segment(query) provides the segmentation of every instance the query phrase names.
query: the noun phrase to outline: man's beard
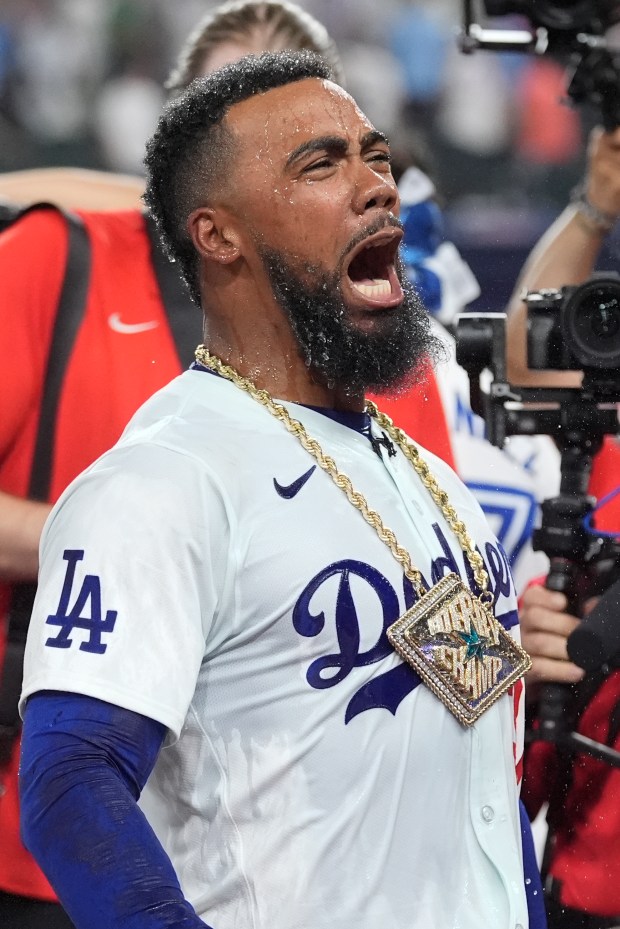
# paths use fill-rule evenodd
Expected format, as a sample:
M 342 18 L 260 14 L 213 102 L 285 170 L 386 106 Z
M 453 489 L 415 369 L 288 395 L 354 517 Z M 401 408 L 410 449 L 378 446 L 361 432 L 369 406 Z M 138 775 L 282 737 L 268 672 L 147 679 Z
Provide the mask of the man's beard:
M 429 365 L 444 354 L 444 346 L 431 330 L 429 316 L 413 287 L 407 279 L 403 263 L 398 259 L 396 269 L 404 294 L 404 301 L 396 308 L 374 311 L 383 316 L 372 331 L 364 331 L 352 325 L 342 296 L 339 271 L 332 273 L 305 265 L 303 278 L 282 253 L 261 247 L 260 252 L 278 302 L 287 315 L 306 364 L 320 381 L 332 388 L 338 386 L 350 394 L 369 391 L 380 393 L 399 393 L 426 377 Z

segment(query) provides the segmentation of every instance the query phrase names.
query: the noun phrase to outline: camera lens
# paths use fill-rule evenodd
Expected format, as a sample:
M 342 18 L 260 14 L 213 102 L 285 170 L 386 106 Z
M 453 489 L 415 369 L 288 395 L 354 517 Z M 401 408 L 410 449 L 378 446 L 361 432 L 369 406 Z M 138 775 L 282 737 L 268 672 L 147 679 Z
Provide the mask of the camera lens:
M 620 368 L 620 278 L 609 276 L 592 279 L 576 288 L 567 302 L 564 312 L 562 326 L 565 345 L 584 368 Z

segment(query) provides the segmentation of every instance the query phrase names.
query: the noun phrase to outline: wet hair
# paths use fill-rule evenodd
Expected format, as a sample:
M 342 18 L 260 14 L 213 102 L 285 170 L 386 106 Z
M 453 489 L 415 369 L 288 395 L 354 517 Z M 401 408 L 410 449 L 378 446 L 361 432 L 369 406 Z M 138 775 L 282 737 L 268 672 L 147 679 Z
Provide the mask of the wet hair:
M 200 306 L 199 259 L 187 227 L 188 218 L 196 208 L 207 203 L 214 192 L 223 189 L 234 157 L 235 139 L 223 120 L 231 107 L 255 95 L 308 78 L 331 79 L 331 69 L 322 57 L 308 51 L 264 53 L 258 56 L 247 56 L 214 72 L 206 78 L 194 81 L 187 90 L 165 107 L 154 134 L 147 144 L 145 160 L 146 172 L 146 186 L 144 200 L 157 226 L 168 256 L 178 263 L 180 272 L 195 303 Z
M 205 17 L 189 36 L 178 57 L 176 65 L 165 84 L 168 90 L 175 93 L 187 87 L 196 78 L 202 75 L 206 61 L 211 53 L 223 43 L 241 41 L 259 36 L 264 40 L 264 51 L 291 50 L 308 50 L 316 53 L 326 60 L 331 67 L 334 81 L 342 85 L 344 81 L 340 59 L 336 45 L 323 25 L 306 11 L 286 0 L 234 0 L 219 6 Z

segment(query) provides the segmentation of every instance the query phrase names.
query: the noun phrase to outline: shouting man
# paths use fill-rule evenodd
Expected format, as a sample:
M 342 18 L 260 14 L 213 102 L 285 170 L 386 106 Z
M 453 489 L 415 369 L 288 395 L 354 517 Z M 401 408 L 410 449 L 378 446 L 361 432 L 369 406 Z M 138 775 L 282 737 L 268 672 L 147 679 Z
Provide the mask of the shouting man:
M 387 142 L 313 54 L 284 52 L 245 58 L 194 84 L 166 110 L 147 152 L 147 202 L 169 251 L 205 316 L 205 336 L 193 366 L 139 409 L 118 444 L 81 475 L 61 497 L 44 530 L 40 582 L 28 643 L 23 694 L 22 815 L 25 842 L 38 859 L 78 929 L 209 927 L 216 929 L 515 929 L 536 924 L 528 912 L 515 756 L 519 763 L 523 673 L 530 663 L 513 636 L 517 623 L 514 589 L 507 562 L 475 501 L 448 466 L 413 443 L 365 398 L 365 390 L 399 390 L 420 376 L 437 350 L 422 306 L 406 281 L 397 253 L 402 234 Z

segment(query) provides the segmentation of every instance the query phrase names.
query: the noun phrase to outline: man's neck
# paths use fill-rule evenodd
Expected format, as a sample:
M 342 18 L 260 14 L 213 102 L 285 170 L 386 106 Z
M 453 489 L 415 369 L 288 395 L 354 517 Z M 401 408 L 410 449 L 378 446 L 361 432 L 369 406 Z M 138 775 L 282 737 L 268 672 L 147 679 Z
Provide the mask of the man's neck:
M 257 388 L 266 390 L 272 397 L 309 406 L 351 412 L 362 412 L 365 407 L 364 393 L 350 394 L 340 385 L 330 387 L 320 381 L 306 365 L 296 346 L 291 350 L 281 353 L 278 357 L 273 350 L 261 352 L 251 347 L 246 348 L 241 352 L 220 343 L 218 339 L 210 337 L 204 342 L 210 352 L 241 375 L 252 381 Z

